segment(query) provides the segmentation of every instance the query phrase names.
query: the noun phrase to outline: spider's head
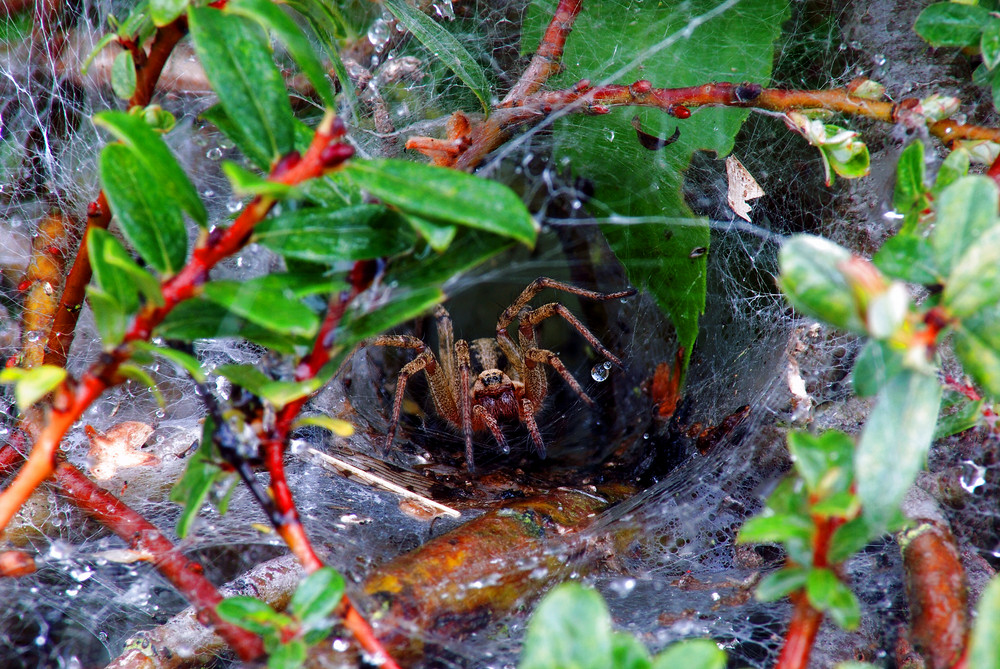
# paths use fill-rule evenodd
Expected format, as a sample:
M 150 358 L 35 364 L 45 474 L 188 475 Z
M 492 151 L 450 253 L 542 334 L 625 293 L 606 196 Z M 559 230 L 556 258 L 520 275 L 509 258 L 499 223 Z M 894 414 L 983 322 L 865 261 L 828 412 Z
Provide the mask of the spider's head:
M 481 406 L 494 416 L 507 415 L 518 415 L 517 401 L 513 382 L 507 374 L 498 369 L 492 368 L 481 372 L 472 389 L 472 398 L 474 403 Z

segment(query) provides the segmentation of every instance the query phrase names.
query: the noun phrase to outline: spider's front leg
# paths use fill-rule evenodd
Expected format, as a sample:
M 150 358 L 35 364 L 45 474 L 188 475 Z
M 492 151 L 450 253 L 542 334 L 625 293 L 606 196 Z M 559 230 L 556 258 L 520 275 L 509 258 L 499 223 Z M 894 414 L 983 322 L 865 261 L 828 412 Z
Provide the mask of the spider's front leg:
M 473 440 L 472 419 L 473 413 L 470 386 L 471 363 L 468 343 L 464 340 L 458 340 L 454 346 L 458 371 L 458 402 L 460 409 L 461 427 L 465 441 L 465 455 L 468 470 L 470 474 L 474 473 L 474 461 Z

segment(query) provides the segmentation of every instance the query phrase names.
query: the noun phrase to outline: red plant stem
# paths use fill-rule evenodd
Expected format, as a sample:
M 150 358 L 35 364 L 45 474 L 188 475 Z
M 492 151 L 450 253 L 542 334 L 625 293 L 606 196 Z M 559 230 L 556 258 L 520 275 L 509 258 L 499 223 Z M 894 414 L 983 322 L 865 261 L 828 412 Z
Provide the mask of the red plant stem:
M 1000 186 L 1000 155 L 998 155 L 997 159 L 995 159 L 985 174 Z
M 150 339 L 153 330 L 180 302 L 193 296 L 216 263 L 240 249 L 247 242 L 254 226 L 267 214 L 274 201 L 266 197 L 257 197 L 245 210 L 231 228 L 211 233 L 195 250 L 187 265 L 176 275 L 161 284 L 164 304 L 158 308 L 149 304 L 137 314 L 122 344 L 110 353 L 105 353 L 77 382 L 68 377 L 56 391 L 49 417 L 36 440 L 26 463 L 10 486 L 0 494 L 0 533 L 13 516 L 28 497 L 53 471 L 59 444 L 64 435 L 86 409 L 106 388 L 121 382 L 116 370 L 132 353 L 128 342 Z M 334 142 L 344 134 L 343 124 L 331 115 L 322 121 L 305 156 L 299 161 L 294 153 L 278 163 L 272 171 L 271 179 L 281 183 L 294 184 L 320 175 L 339 166 L 354 153 L 348 145 Z
M 175 46 L 187 32 L 186 15 L 182 15 L 172 22 L 158 29 L 149 51 L 145 56 L 140 66 L 137 61 L 136 74 L 136 86 L 132 96 L 129 101 L 129 107 L 138 106 L 143 107 L 150 104 L 155 87 L 164 66 Z
M 550 76 L 558 72 L 560 67 L 565 43 L 575 21 L 582 7 L 582 0 L 560 0 L 552 19 L 534 56 L 514 87 L 510 90 L 499 106 L 503 107 L 512 106 L 540 89 Z
M 794 605 L 792 618 L 785 636 L 785 643 L 774 669 L 807 669 L 812 646 L 825 614 L 813 607 L 809 602 L 805 590 L 800 590 L 790 595 Z M 844 518 L 812 516 L 816 530 L 813 539 L 813 568 L 830 568 L 828 553 L 834 531 L 845 522 Z
M 153 525 L 110 493 L 98 486 L 76 468 L 65 462 L 60 462 L 55 469 L 55 480 L 65 494 L 79 507 L 114 532 L 134 550 L 149 554 L 149 559 L 163 576 L 195 607 L 199 621 L 212 627 L 245 662 L 263 655 L 264 649 L 260 637 L 224 621 L 216 614 L 215 607 L 223 599 L 212 583 L 206 579 L 199 564 L 188 559 Z

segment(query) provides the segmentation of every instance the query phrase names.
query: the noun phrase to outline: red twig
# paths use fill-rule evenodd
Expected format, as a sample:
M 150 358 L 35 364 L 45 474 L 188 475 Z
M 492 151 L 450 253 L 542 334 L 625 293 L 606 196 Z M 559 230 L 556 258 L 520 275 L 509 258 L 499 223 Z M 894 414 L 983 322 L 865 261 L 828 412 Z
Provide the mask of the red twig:
M 223 599 L 214 586 L 204 577 L 202 567 L 197 563 L 187 559 L 158 529 L 110 493 L 99 487 L 73 466 L 61 461 L 55 469 L 55 479 L 63 492 L 78 506 L 114 532 L 134 550 L 148 554 L 151 562 L 197 610 L 199 621 L 212 627 L 244 661 L 249 661 L 263 654 L 263 645 L 258 636 L 222 620 L 215 611 L 215 606 Z
M 582 0 L 560 0 L 552 19 L 534 56 L 514 87 L 510 90 L 499 106 L 504 107 L 513 105 L 539 90 L 548 79 L 559 71 L 566 40 L 582 7 Z

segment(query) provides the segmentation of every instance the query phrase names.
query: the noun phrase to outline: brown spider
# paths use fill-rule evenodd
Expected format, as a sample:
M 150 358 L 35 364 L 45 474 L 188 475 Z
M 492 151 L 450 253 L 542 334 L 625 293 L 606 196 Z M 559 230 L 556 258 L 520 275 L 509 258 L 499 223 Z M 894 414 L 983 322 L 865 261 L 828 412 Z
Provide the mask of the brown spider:
M 497 419 L 516 418 L 526 425 L 540 458 L 545 458 L 545 447 L 535 417 L 547 394 L 547 378 L 543 364 L 554 368 L 585 403 L 594 404 L 554 352 L 538 348 L 535 328 L 542 320 L 558 314 L 573 326 L 604 357 L 620 367 L 622 362 L 603 346 L 593 334 L 562 304 L 555 302 L 532 309 L 526 304 L 543 289 L 552 288 L 591 299 L 606 300 L 634 295 L 636 291 L 632 289 L 611 293 L 598 293 L 543 277 L 534 280 L 500 316 L 497 323 L 495 339 L 476 339 L 470 345 L 464 340 L 454 340 L 451 316 L 441 305 L 434 310 L 439 340 L 439 353 L 437 359 L 419 338 L 409 335 L 381 335 L 369 341 L 370 345 L 415 349 L 419 355 L 403 367 L 399 373 L 392 415 L 385 445 L 386 451 L 391 446 L 397 428 L 405 387 L 410 377 L 420 371 L 426 372 L 436 413 L 464 433 L 466 462 L 470 472 L 474 471 L 472 434 L 489 429 L 505 454 L 510 450 Z M 475 353 L 483 370 L 473 382 L 471 375 L 470 347 Z M 518 343 L 511 338 L 507 328 L 516 320 L 518 324 Z M 509 366 L 506 372 L 499 368 L 499 351 L 505 356 Z

